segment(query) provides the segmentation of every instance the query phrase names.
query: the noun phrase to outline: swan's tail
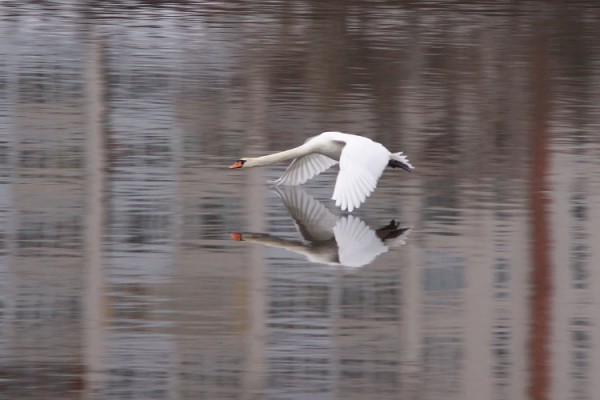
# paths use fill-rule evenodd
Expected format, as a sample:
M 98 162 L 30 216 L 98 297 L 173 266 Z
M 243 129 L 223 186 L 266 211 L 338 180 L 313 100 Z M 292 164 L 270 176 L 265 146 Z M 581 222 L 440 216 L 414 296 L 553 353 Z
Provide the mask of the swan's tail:
M 408 159 L 402 152 L 397 152 L 399 153 L 392 153 L 390 156 L 390 160 L 388 164 L 388 166 L 392 167 L 393 168 L 401 168 L 408 172 L 411 172 L 414 168 L 411 164 Z

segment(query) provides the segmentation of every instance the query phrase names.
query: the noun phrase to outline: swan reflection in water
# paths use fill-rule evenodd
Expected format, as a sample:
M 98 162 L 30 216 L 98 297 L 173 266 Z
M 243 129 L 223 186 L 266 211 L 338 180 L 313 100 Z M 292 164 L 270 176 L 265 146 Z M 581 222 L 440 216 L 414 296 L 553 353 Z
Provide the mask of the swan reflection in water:
M 353 215 L 339 216 L 335 215 L 319 202 L 299 187 L 288 186 L 274 188 L 279 197 L 283 202 L 294 221 L 304 241 L 284 239 L 267 233 L 237 232 L 229 234 L 233 240 L 255 242 L 271 247 L 280 248 L 303 255 L 311 262 L 349 267 L 361 267 L 371 263 L 380 255 L 392 248 L 404 245 L 410 229 L 409 227 L 400 227 L 398 222 L 391 220 L 389 224 L 378 229 L 374 230 L 359 218 Z

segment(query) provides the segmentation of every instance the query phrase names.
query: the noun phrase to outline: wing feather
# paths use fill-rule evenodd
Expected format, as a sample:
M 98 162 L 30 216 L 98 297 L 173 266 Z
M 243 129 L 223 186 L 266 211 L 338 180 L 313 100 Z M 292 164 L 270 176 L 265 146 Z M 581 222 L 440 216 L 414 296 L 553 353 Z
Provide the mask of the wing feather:
M 326 170 L 338 162 L 322 154 L 313 153 L 305 156 L 294 159 L 287 168 L 283 175 L 278 179 L 272 182 L 273 184 L 280 185 L 296 186 L 304 183 L 308 180 Z
M 306 241 L 324 241 L 333 238 L 333 228 L 339 218 L 299 187 L 278 187 L 274 189 L 281 199 L 294 220 L 299 231 Z
M 388 249 L 381 240 L 377 237 L 375 232 L 362 221 L 358 218 L 350 215 L 339 220 L 333 229 L 338 247 L 338 255 L 340 264 L 350 267 L 359 267 L 370 263 L 379 255 L 386 252 Z
M 382 145 L 364 137 L 354 137 L 347 141 L 340 158 L 340 169 L 332 198 L 341 209 L 351 212 L 362 204 L 375 188 L 378 180 L 383 172 L 389 161 L 390 152 Z

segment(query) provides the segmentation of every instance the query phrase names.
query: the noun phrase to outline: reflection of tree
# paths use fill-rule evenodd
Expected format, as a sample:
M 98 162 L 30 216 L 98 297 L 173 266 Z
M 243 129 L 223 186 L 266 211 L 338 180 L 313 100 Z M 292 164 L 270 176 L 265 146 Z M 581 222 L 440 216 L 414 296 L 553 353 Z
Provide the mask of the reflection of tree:
M 551 249 L 549 232 L 548 211 L 547 184 L 549 164 L 548 153 L 548 123 L 551 99 L 549 65 L 549 44 L 548 37 L 543 33 L 534 42 L 535 53 L 532 67 L 534 68 L 532 93 L 533 97 L 532 144 L 532 166 L 530 172 L 530 215 L 532 246 L 531 251 L 532 257 L 530 313 L 532 317 L 529 342 L 531 379 L 529 389 L 530 397 L 535 400 L 548 398 L 550 372 L 549 359 L 551 283 L 552 275 L 550 259 Z

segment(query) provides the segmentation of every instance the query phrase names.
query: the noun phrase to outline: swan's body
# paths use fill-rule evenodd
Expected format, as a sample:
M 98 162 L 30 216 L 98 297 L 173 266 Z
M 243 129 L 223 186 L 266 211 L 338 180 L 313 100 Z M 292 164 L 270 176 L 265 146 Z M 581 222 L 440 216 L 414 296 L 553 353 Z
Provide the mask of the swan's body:
M 332 199 L 336 201 L 336 205 L 350 212 L 359 207 L 374 190 L 380 177 L 386 166 L 401 168 L 410 171 L 414 168 L 402 153 L 392 153 L 381 144 L 361 136 L 336 132 L 325 132 L 307 140 L 303 145 L 284 151 L 256 158 L 241 158 L 229 168 L 246 168 L 270 165 L 283 161 L 293 159 L 283 175 L 273 183 L 280 185 L 300 185 L 334 165 L 339 163 L 339 171 Z
M 246 232 L 240 233 L 232 233 L 231 237 L 236 240 L 260 243 L 271 247 L 280 248 L 302 255 L 312 262 L 330 265 L 339 265 L 349 267 L 359 267 L 369 264 L 378 256 L 386 252 L 391 248 L 404 245 L 410 228 L 400 228 L 398 223 L 393 220 L 384 227 L 374 230 L 357 217 L 351 215 L 340 217 L 335 215 L 305 192 L 299 188 L 294 187 L 276 188 L 278 195 L 284 203 L 295 223 L 298 231 L 305 241 L 292 240 L 280 238 L 270 234 Z

